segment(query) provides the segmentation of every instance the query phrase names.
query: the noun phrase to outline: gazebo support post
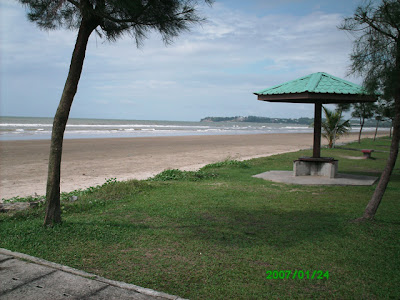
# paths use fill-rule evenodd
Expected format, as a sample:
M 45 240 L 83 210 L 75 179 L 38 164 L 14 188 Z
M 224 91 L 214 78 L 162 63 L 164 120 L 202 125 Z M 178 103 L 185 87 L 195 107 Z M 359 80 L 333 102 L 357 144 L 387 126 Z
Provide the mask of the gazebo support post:
M 320 158 L 321 140 L 321 122 L 322 108 L 322 104 L 317 102 L 315 103 L 314 120 L 314 132 L 313 151 L 313 158 Z
M 313 157 L 302 157 L 294 161 L 294 176 L 304 176 L 311 175 L 324 176 L 329 178 L 333 178 L 337 176 L 338 161 L 331 158 L 321 158 L 320 154 L 321 144 L 321 125 L 322 103 L 317 101 L 315 104 L 314 121 L 314 134 L 313 153 Z
M 337 175 L 338 161 L 331 158 L 321 158 L 320 154 L 321 144 L 321 126 L 322 102 L 315 102 L 314 123 L 314 134 L 313 153 L 313 157 L 303 157 L 298 159 L 294 161 L 294 166 L 293 171 L 294 176 L 302 176 L 313 175 L 322 176 L 330 178 L 335 178 Z

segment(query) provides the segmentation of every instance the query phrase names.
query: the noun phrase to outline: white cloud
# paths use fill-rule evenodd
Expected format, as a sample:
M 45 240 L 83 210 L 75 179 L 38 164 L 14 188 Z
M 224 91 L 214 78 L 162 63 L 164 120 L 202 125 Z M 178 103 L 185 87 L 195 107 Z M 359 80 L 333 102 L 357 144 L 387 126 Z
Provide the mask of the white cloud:
M 84 117 L 93 98 L 99 104 L 114 103 L 115 113 L 102 109 L 102 105 L 93 107 L 91 113 L 99 117 L 106 117 L 124 110 L 127 104 L 140 104 L 138 115 L 151 119 L 160 118 L 164 119 L 195 120 L 208 115 L 243 115 L 247 114 L 275 116 L 279 117 L 312 115 L 312 107 L 307 110 L 258 102 L 252 92 L 317 71 L 324 71 L 339 77 L 344 77 L 349 63 L 348 58 L 351 48 L 351 40 L 335 27 L 342 21 L 340 13 L 315 12 L 311 7 L 309 13 L 298 16 L 286 14 L 257 16 L 257 11 L 245 12 L 233 9 L 226 4 L 216 3 L 213 8 L 204 10 L 210 20 L 206 24 L 193 28 L 192 32 L 183 34 L 171 45 L 165 47 L 157 34 L 153 33 L 140 49 L 136 49 L 135 42 L 126 37 L 114 43 L 104 42 L 93 34 L 89 42 L 84 68 L 76 99 L 80 106 L 74 104 L 73 115 Z M 43 86 L 32 86 L 27 89 L 31 97 L 44 97 L 45 92 L 37 90 L 53 87 L 62 88 L 68 68 L 76 33 L 67 31 L 43 32 L 26 22 L 17 27 L 24 15 L 24 10 L 14 4 L 2 5 L 8 15 L 7 23 L 0 33 L 13 29 L 13 33 L 2 39 L 1 51 L 3 57 L 2 76 L 9 76 L 8 81 L 19 80 L 23 86 L 29 86 L 29 76 L 42 80 Z M 13 90 L 2 96 L 7 111 L 17 114 L 22 105 L 13 106 Z M 18 70 L 25 70 L 25 77 L 10 77 Z M 41 115 L 39 106 L 36 114 Z

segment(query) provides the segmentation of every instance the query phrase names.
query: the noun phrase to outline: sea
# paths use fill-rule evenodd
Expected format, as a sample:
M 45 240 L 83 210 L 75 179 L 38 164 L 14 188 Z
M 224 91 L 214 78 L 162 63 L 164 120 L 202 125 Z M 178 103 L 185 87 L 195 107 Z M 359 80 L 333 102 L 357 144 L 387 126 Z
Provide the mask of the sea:
M 211 135 L 265 134 L 274 133 L 309 133 L 313 132 L 313 128 L 306 125 L 293 124 L 237 122 L 209 122 L 175 121 L 139 120 L 94 119 L 69 118 L 64 137 L 65 139 L 114 138 L 146 137 L 167 136 Z M 0 117 L 0 140 L 35 140 L 42 139 L 47 140 L 51 138 L 51 133 L 53 118 L 21 117 Z M 375 128 L 365 128 L 364 131 L 373 131 Z M 351 131 L 359 131 L 354 126 Z

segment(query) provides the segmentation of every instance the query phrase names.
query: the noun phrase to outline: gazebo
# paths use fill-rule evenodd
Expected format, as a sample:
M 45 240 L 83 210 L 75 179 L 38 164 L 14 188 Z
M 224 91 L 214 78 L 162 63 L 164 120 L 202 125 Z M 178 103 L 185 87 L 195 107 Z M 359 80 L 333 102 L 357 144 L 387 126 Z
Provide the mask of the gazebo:
M 321 120 L 322 104 L 329 104 L 350 103 L 367 102 L 376 102 L 376 96 L 368 94 L 361 86 L 333 76 L 323 72 L 318 72 L 278 85 L 253 93 L 258 96 L 258 100 L 272 102 L 305 103 L 315 103 L 314 121 L 313 157 L 302 157 L 294 162 L 294 176 L 315 175 L 320 175 L 332 178 L 336 177 L 338 165 L 337 160 L 325 157 L 321 157 Z

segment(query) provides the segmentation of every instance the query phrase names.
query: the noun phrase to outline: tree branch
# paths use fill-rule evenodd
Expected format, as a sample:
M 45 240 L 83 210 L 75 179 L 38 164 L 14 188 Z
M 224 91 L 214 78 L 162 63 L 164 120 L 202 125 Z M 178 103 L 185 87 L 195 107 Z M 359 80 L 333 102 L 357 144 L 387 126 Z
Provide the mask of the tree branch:
M 149 26 L 153 26 L 157 24 L 159 24 L 159 22 L 155 21 L 154 23 L 150 22 L 149 23 L 145 22 L 138 22 L 137 18 L 121 19 L 115 18 L 111 16 L 101 13 L 100 12 L 100 16 L 108 20 L 119 24 L 124 23 L 132 23 L 136 25 Z M 186 10 L 174 15 L 174 16 L 178 16 L 193 12 L 194 11 L 191 7 L 190 9 Z M 183 18 L 182 21 L 191 21 L 191 20 L 187 18 Z
M 68 2 L 72 4 L 76 7 L 79 8 L 79 2 L 78 2 L 74 0 L 67 0 Z
M 393 26 L 395 28 L 396 28 L 397 31 L 400 35 L 400 29 L 397 25 L 397 24 L 392 18 L 392 16 L 390 12 L 389 11 L 388 6 L 389 6 L 386 1 L 383 1 L 385 5 L 384 6 L 384 10 L 390 22 L 388 25 Z
M 383 35 L 392 39 L 396 41 L 397 39 L 397 37 L 387 32 L 375 24 L 375 20 L 370 18 L 365 14 L 364 16 L 360 15 L 355 15 L 355 19 L 357 20 L 365 23 L 372 28 Z

